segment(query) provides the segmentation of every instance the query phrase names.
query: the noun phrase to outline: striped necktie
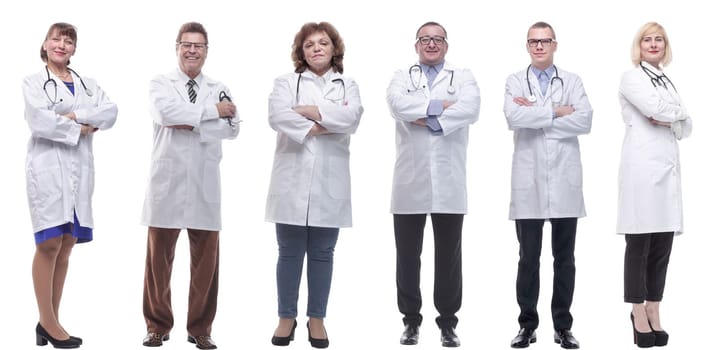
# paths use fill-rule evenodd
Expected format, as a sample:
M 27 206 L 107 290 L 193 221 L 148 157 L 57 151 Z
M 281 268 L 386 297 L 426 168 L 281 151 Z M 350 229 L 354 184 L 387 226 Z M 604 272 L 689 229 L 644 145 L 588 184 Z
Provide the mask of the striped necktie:
M 190 100 L 191 103 L 195 103 L 197 95 L 196 90 L 195 92 L 194 87 L 197 83 L 192 79 L 190 79 L 187 83 L 189 100 Z

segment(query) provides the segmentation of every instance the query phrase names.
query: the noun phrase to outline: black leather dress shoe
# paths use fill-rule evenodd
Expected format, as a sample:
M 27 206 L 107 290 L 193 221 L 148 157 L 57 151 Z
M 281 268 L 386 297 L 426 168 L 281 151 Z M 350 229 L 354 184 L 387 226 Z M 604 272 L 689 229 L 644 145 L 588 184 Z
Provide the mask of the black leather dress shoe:
M 529 347 L 530 343 L 535 343 L 537 339 L 536 336 L 535 329 L 521 328 L 518 333 L 518 334 L 511 342 L 511 348 L 524 348 Z
M 162 346 L 164 341 L 168 341 L 169 339 L 169 333 L 165 334 L 149 332 L 146 336 L 143 341 L 143 345 L 149 347 L 155 347 Z
M 567 349 L 579 349 L 579 342 L 575 339 L 570 330 L 556 330 L 554 336 L 554 342 L 560 344 L 561 347 Z
M 443 347 L 460 347 L 460 340 L 456 334 L 453 327 L 442 327 L 441 330 L 441 342 Z
M 413 325 L 406 325 L 400 339 L 400 344 L 405 345 L 417 345 L 419 338 L 419 326 Z

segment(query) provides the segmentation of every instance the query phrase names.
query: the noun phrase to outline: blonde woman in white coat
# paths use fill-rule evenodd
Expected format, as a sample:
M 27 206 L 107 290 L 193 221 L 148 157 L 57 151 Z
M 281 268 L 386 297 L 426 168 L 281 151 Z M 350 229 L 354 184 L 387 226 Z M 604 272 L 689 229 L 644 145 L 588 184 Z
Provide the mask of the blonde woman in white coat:
M 662 297 L 673 237 L 683 232 L 681 181 L 678 141 L 690 135 L 692 128 L 691 120 L 672 82 L 662 71 L 662 67 L 670 63 L 672 52 L 666 32 L 660 24 L 651 22 L 641 27 L 634 39 L 631 52 L 634 68 L 623 74 L 619 90 L 619 98 L 626 130 L 620 164 L 617 233 L 625 235 L 626 243 L 624 278 L 624 298 L 626 303 L 633 303 L 631 316 L 635 343 L 641 347 L 667 345 L 668 336 L 661 326 L 659 308 Z
M 79 338 L 70 336 L 59 322 L 58 311 L 68 267 L 69 256 L 75 243 L 90 242 L 93 237 L 93 223 L 91 200 L 94 184 L 94 168 L 92 144 L 94 132 L 112 127 L 116 120 L 117 108 L 93 79 L 81 77 L 68 66 L 76 50 L 77 40 L 76 28 L 69 23 L 55 23 L 49 29 L 41 49 L 41 58 L 47 64 L 41 71 L 24 79 L 25 118 L 31 131 L 26 162 L 27 193 L 36 245 L 32 269 L 33 279 L 40 317 L 36 330 L 37 345 L 45 345 L 48 341 L 56 347 L 77 348 L 83 341 Z
M 342 75 L 343 67 L 344 44 L 337 30 L 327 22 L 305 24 L 294 38 L 292 56 L 295 72 L 277 78 L 269 98 L 269 124 L 277 133 L 277 141 L 265 217 L 266 221 L 275 222 L 279 253 L 277 268 L 278 310 L 279 322 L 272 339 L 273 345 L 284 346 L 293 341 L 296 325 L 298 293 L 304 258 L 307 253 L 308 300 L 307 307 L 308 325 L 308 339 L 313 347 L 325 349 L 329 344 L 323 321 L 326 311 L 332 276 L 333 254 L 340 227 L 350 227 L 352 223 L 349 154 L 350 135 L 357 130 L 363 110 L 357 85 L 353 80 Z

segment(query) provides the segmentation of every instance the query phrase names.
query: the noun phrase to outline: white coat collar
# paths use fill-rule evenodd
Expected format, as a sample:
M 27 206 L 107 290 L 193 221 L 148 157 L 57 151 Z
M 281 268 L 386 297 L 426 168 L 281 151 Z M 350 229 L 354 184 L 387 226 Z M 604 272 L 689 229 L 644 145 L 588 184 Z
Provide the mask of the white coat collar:
M 658 67 L 656 67 L 647 62 L 643 61 L 641 61 L 641 65 L 649 69 L 658 75 L 662 75 L 662 70 Z

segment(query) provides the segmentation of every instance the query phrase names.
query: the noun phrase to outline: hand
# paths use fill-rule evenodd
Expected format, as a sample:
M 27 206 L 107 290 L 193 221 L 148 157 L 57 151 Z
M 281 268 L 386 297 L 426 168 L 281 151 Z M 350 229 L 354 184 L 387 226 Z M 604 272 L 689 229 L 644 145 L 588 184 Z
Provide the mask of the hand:
M 427 118 L 421 118 L 411 122 L 413 124 L 418 126 L 427 127 L 426 120 L 427 122 Z
M 216 104 L 216 107 L 218 111 L 219 116 L 222 117 L 231 117 L 235 116 L 236 110 L 236 106 L 231 102 L 227 100 L 225 100 Z
M 67 118 L 71 120 L 76 121 L 76 116 L 74 112 L 71 112 L 69 113 L 61 116 Z
M 193 130 L 193 126 L 187 125 L 173 125 L 169 126 L 165 126 L 168 128 L 174 129 L 189 130 Z
M 319 111 L 318 107 L 314 105 L 300 105 L 298 106 L 292 107 L 294 111 L 306 118 L 315 121 L 320 121 L 322 120 Z
M 520 106 L 531 106 L 534 104 L 525 97 L 515 97 L 514 99 L 513 97 L 513 102 Z
M 318 123 L 315 123 L 312 127 L 308 135 L 311 136 L 315 136 L 327 134 L 329 133 L 329 131 Z
M 81 129 L 80 134 L 83 135 L 88 135 L 98 131 L 98 128 L 94 127 L 90 125 L 85 124 L 81 124 Z
M 554 112 L 556 118 L 571 114 L 575 111 L 574 107 L 570 106 L 558 106 L 553 108 L 553 112 Z
M 669 128 L 671 127 L 671 123 L 669 122 L 665 122 L 657 120 L 652 117 L 649 117 L 648 119 L 652 125 L 659 126 L 667 127 Z
M 442 104 L 444 110 L 445 110 L 449 107 L 455 103 L 456 103 L 456 101 L 452 101 L 444 100 Z

